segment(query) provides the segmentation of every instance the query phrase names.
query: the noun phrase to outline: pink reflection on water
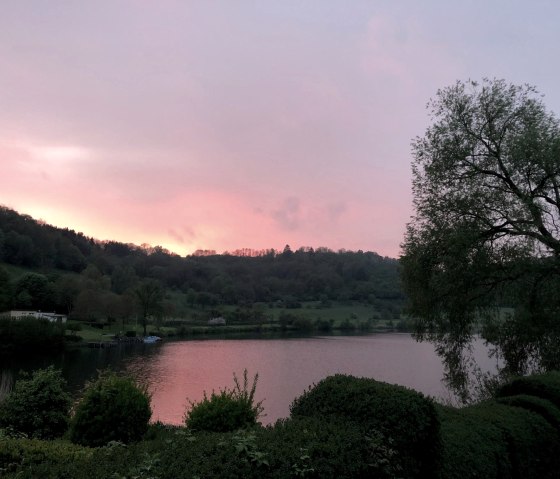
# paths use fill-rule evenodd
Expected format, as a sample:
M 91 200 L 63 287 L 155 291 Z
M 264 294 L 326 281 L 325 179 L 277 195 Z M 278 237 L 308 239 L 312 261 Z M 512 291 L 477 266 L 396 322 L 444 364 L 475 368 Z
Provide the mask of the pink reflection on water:
M 158 346 L 157 354 L 150 355 L 150 360 L 140 356 L 132 358 L 126 368 L 147 385 L 152 395 L 153 420 L 173 424 L 182 424 L 189 398 L 193 403 L 202 399 L 204 391 L 210 392 L 225 387 L 233 387 L 233 372 L 240 376 L 246 367 L 251 378 L 258 371 L 259 379 L 256 394 L 257 400 L 263 400 L 266 417 L 261 419 L 264 424 L 272 423 L 279 418 L 288 416 L 290 403 L 312 384 L 329 375 L 343 373 L 372 378 L 409 387 L 435 397 L 446 398 L 449 394 L 442 383 L 443 367 L 431 344 L 415 342 L 408 334 L 379 334 L 364 336 L 339 336 L 289 339 L 205 340 L 168 342 Z M 484 369 L 495 369 L 490 361 L 483 362 L 486 351 L 480 342 L 475 349 Z

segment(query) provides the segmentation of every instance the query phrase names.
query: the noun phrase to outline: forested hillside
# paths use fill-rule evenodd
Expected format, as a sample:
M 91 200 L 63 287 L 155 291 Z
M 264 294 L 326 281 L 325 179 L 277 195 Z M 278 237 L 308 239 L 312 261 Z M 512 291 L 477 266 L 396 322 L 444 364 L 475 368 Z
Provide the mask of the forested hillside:
M 14 308 L 53 311 L 69 314 L 76 319 L 99 321 L 126 318 L 138 313 L 138 289 L 147 284 L 158 285 L 163 297 L 157 313 L 165 317 L 181 317 L 192 307 L 207 310 L 225 305 L 249 306 L 255 303 L 266 303 L 285 308 L 298 308 L 303 302 L 316 301 L 324 305 L 334 302 L 358 302 L 369 305 L 381 316 L 398 316 L 403 302 L 398 276 L 398 261 L 372 252 L 332 251 L 326 248 L 303 247 L 293 251 L 287 245 L 282 252 L 273 250 L 258 251 L 244 250 L 221 254 L 205 251 L 183 258 L 160 247 L 139 246 L 111 241 L 99 241 L 72 230 L 53 227 L 4 207 L 0 207 L 0 278 L 0 311 Z

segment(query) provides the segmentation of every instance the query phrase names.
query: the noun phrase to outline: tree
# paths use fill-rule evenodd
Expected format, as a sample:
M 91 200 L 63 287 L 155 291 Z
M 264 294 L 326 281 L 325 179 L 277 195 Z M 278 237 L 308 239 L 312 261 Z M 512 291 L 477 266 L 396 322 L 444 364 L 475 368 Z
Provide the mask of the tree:
M 75 413 L 70 424 L 70 440 L 75 443 L 92 447 L 104 446 L 111 441 L 119 441 L 128 443 L 140 440 L 147 430 L 149 420 L 151 416 L 150 395 L 144 387 L 138 385 L 132 378 L 118 375 L 109 371 L 102 371 L 97 379 L 87 385 L 83 396 L 75 407 Z
M 60 371 L 51 366 L 47 369 L 35 371 L 31 377 L 25 377 L 17 381 L 13 390 L 0 404 L 0 427 L 9 427 L 27 435 L 44 439 L 50 439 L 62 436 L 68 427 L 69 416 L 72 400 L 66 389 L 66 383 Z
M 7 270 L 0 265 L 0 312 L 2 312 L 11 309 L 12 297 L 12 286 L 10 280 L 10 276 Z
M 433 122 L 424 135 L 413 142 L 413 194 L 416 213 L 408 225 L 402 249 L 403 283 L 410 302 L 410 312 L 416 317 L 418 337 L 435 341 L 448 369 L 448 379 L 457 386 L 466 380 L 466 348 L 477 325 L 481 327 L 483 336 L 492 343 L 505 362 L 503 373 L 526 373 L 530 368 L 551 369 L 560 367 L 560 296 L 557 291 L 560 284 L 560 126 L 557 118 L 547 110 L 534 87 L 510 85 L 503 80 L 484 80 L 480 82 L 459 82 L 438 92 L 436 98 L 429 103 Z M 512 307 L 510 316 L 504 314 L 503 306 Z
M 140 284 L 135 290 L 136 297 L 140 307 L 144 337 L 147 333 L 147 321 L 149 316 L 159 313 L 161 309 L 164 292 L 162 286 L 157 280 L 150 279 L 142 282 Z
M 45 275 L 34 273 L 26 273 L 18 279 L 15 285 L 15 306 L 21 308 L 27 308 L 46 311 L 53 309 L 55 302 L 53 286 Z

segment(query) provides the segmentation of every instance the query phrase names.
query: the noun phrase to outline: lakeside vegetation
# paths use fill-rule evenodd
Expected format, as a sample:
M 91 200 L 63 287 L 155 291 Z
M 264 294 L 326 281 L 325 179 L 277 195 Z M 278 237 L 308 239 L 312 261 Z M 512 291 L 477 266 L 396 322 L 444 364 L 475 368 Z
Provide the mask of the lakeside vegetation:
M 207 396 L 186 415 L 184 426 L 149 425 L 149 399 L 144 391 L 127 378 L 104 372 L 85 391 L 72 416 L 60 373 L 50 368 L 19 381 L 13 393 L 0 404 L 0 473 L 7 478 L 66 478 L 174 479 L 204 477 L 235 478 L 316 478 L 449 479 L 465 477 L 547 479 L 555 478 L 560 464 L 560 373 L 556 372 L 517 379 L 496 389 L 492 399 L 464 408 L 443 407 L 413 390 L 364 378 L 336 375 L 324 379 L 293 401 L 290 417 L 265 428 L 257 424 L 261 406 L 252 402 L 257 378 L 250 386 L 246 371 L 236 387 Z
M 187 336 L 228 332 L 311 332 L 383 330 L 406 326 L 401 314 L 405 299 L 400 288 L 397 260 L 383 257 L 371 252 L 332 251 L 328 249 L 303 247 L 293 251 L 287 245 L 282 252 L 243 250 L 220 254 L 210 251 L 200 251 L 188 257 L 181 257 L 158 247 L 138 246 L 110 241 L 98 241 L 71 230 L 56 228 L 0 206 L 0 312 L 12 309 L 52 311 L 69 315 L 67 336 L 89 340 L 107 340 L 112 335 L 135 331 L 139 336 L 154 332 L 159 335 Z M 225 318 L 226 327 L 208 327 L 208 320 L 218 317 Z

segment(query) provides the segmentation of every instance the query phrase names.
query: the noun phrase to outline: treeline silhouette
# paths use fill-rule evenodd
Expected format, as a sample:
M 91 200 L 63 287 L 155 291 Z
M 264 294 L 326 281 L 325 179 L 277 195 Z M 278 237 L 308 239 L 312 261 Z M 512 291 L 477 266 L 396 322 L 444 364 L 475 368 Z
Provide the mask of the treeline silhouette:
M 272 303 L 288 308 L 295 308 L 308 301 L 319 301 L 323 303 L 356 301 L 370 304 L 379 312 L 393 316 L 399 312 L 404 299 L 400 286 L 397 260 L 369 252 L 340 250 L 335 252 L 327 248 L 302 247 L 293 251 L 288 245 L 283 251 L 242 249 L 222 254 L 207 250 L 200 250 L 189 256 L 182 257 L 159 246 L 135 245 L 112 241 L 100 241 L 70 229 L 54 227 L 5 207 L 0 207 L 0 262 L 26 269 L 0 268 L 0 311 L 12 308 L 50 310 L 71 314 L 77 318 L 94 320 L 127 317 L 134 314 L 134 289 L 144 281 L 158 281 L 166 293 L 160 312 L 167 316 L 182 315 L 186 308 L 204 308 L 227 304 L 249 305 L 257 302 Z

